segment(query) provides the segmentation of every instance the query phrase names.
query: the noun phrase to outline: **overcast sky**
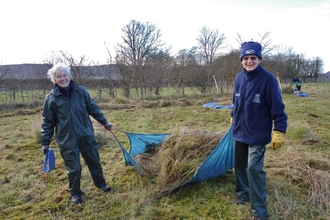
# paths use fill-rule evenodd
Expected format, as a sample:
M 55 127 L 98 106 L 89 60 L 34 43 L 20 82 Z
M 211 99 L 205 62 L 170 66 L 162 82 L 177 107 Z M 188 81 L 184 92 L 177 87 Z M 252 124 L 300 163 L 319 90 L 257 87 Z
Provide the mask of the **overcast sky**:
M 330 0 L 114 0 L 59 0 L 55 1 L 45 0 L 9 0 L 0 2 L 0 17 L 1 30 L 0 39 L 0 65 L 30 63 L 40 63 L 51 55 L 52 51 L 63 51 L 71 54 L 77 59 L 83 55 L 97 62 L 105 63 L 108 57 L 105 42 L 112 52 L 117 43 L 121 43 L 122 28 L 133 20 L 144 23 L 148 22 L 154 24 L 162 33 L 162 41 L 168 46 L 172 46 L 172 54 L 176 53 L 182 49 L 189 49 L 197 43 L 196 39 L 203 25 L 211 29 L 217 29 L 226 36 L 225 45 L 238 49 L 239 45 L 236 41 L 238 34 L 246 41 L 251 40 L 260 41 L 263 34 L 269 32 L 273 43 L 284 48 L 292 48 L 295 53 L 304 53 L 306 58 L 321 57 L 324 62 L 324 71 L 330 71 L 330 46 L 329 42 L 330 6 Z

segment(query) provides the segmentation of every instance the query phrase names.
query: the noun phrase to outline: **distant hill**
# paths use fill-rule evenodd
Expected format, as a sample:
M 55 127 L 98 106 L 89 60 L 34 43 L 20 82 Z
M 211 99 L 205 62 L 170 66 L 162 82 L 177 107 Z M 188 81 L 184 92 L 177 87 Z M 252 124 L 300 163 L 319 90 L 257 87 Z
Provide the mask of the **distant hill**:
M 329 71 L 326 73 L 322 74 L 322 76 L 329 77 L 330 77 L 330 71 Z

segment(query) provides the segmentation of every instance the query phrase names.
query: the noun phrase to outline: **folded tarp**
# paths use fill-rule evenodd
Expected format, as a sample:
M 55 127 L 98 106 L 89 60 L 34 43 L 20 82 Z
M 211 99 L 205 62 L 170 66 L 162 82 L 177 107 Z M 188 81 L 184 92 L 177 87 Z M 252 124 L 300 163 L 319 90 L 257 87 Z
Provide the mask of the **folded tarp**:
M 233 104 L 229 105 L 218 105 L 217 102 L 211 102 L 203 104 L 203 107 L 205 107 L 217 109 L 232 109 L 234 105 Z
M 295 90 L 293 94 L 300 97 L 308 97 L 308 94 L 305 93 L 297 90 Z
M 296 96 L 304 97 L 308 97 L 308 94 L 304 93 L 298 93 L 300 94 L 296 94 Z
M 186 183 L 193 183 L 200 182 L 207 179 L 218 177 L 224 174 L 230 169 L 234 167 L 234 142 L 232 136 L 232 128 L 230 128 L 217 146 L 204 162 L 201 165 L 192 178 Z

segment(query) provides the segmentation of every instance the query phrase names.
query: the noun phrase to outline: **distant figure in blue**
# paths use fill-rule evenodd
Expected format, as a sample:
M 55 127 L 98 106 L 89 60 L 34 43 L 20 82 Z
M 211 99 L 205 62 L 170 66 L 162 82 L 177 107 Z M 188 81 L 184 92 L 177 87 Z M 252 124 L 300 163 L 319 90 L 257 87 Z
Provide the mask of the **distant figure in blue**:
M 296 77 L 292 79 L 292 82 L 294 82 L 296 87 L 295 92 L 294 90 L 294 94 L 299 93 L 300 93 L 301 89 L 301 83 L 298 77 Z
M 300 92 L 301 88 L 301 83 L 299 79 L 298 80 L 295 84 L 296 85 L 296 89 Z
M 267 144 L 271 143 L 271 147 L 275 150 L 283 144 L 287 126 L 287 116 L 279 89 L 278 83 L 274 75 L 265 69 L 260 64 L 262 57 L 262 47 L 259 43 L 250 41 L 251 42 L 244 42 L 241 46 L 240 59 L 243 69 L 236 77 L 234 82 L 233 99 L 233 109 L 231 113 L 232 119 L 232 133 L 234 141 L 234 164 L 236 180 L 236 196 L 235 205 L 241 205 L 250 202 L 253 216 L 252 220 L 264 220 L 268 218 L 266 198 L 266 173 L 264 170 L 264 158 Z

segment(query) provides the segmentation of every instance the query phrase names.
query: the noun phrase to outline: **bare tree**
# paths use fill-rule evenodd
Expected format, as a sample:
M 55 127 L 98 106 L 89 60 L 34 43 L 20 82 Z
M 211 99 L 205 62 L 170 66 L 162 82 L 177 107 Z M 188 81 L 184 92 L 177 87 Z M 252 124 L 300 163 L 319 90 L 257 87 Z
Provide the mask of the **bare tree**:
M 11 71 L 10 68 L 9 68 L 5 66 L 0 66 L 0 87 L 1 87 L 4 81 L 5 77 L 9 75 Z
M 76 58 L 71 54 L 67 52 L 61 51 L 52 52 L 49 59 L 45 59 L 44 62 L 51 63 L 49 64 L 63 63 L 70 66 L 74 82 L 75 80 L 79 84 L 90 88 L 97 89 L 97 94 L 93 98 L 100 100 L 104 98 L 102 95 L 103 91 L 105 91 L 105 93 L 110 95 L 110 97 L 115 98 L 113 76 L 112 70 L 114 65 L 109 64 L 107 65 L 100 65 L 84 55 L 82 55 L 78 58 Z M 106 86 L 109 90 L 103 90 Z
M 312 81 L 316 82 L 318 77 L 319 77 L 322 72 L 323 66 L 323 61 L 320 57 L 316 57 L 309 60 L 306 60 L 306 63 L 303 76 L 303 81 L 306 81 L 308 78 L 311 82 Z
M 86 80 L 98 75 L 98 72 L 94 71 L 93 72 L 93 68 L 88 68 L 95 65 L 94 61 L 90 59 L 86 58 L 86 56 L 84 55 L 80 56 L 79 59 L 73 58 L 75 57 L 71 54 L 67 52 L 61 51 L 57 51 L 59 52 L 52 52 L 49 59 L 45 59 L 44 62 L 49 63 L 55 64 L 56 63 L 63 63 L 71 67 L 71 70 L 73 78 L 78 84 L 84 84 Z
M 116 62 L 122 66 L 124 64 L 127 68 L 128 72 L 122 72 L 122 74 L 128 74 L 131 76 L 130 80 L 134 83 L 133 88 L 134 86 L 138 94 L 138 88 L 141 87 L 141 98 L 146 88 L 146 75 L 144 67 L 148 56 L 157 52 L 158 48 L 163 46 L 160 39 L 161 37 L 161 33 L 159 29 L 157 29 L 155 25 L 147 22 L 146 24 L 133 20 L 121 29 L 124 35 L 122 38 L 123 42 L 115 47 L 116 57 Z
M 117 54 L 116 57 L 116 64 L 118 68 L 120 75 L 121 75 L 120 80 L 120 86 L 123 87 L 123 93 L 125 98 L 129 99 L 131 95 L 130 89 L 133 83 L 132 84 L 133 75 L 131 71 L 132 69 L 127 64 L 128 60 L 124 60 L 128 58 L 125 56 L 120 56 L 120 54 Z
M 1 90 L 7 90 L 10 88 L 10 80 L 7 78 L 9 78 L 11 74 L 11 70 L 10 67 L 2 65 L 4 66 L 1 66 L 0 64 L 0 86 Z M 7 91 L 6 91 L 6 95 L 1 97 L 1 103 L 6 103 L 8 100 L 9 99 Z
M 275 51 L 280 47 L 277 45 L 273 45 L 272 43 L 271 34 L 270 32 L 266 32 L 263 34 L 258 34 L 260 38 L 260 40 L 251 39 L 249 40 L 243 40 L 243 37 L 238 33 L 237 32 L 237 37 L 236 41 L 237 41 L 239 45 L 238 48 L 240 48 L 241 44 L 246 41 L 253 41 L 258 42 L 261 44 L 262 48 L 262 52 L 263 56 L 267 56 L 271 54 L 271 53 Z
M 223 89 L 223 85 L 225 82 L 228 92 L 228 88 L 230 88 L 233 84 L 235 78 L 238 72 L 242 71 L 242 66 L 239 61 L 239 56 L 236 50 L 233 50 L 229 52 L 229 53 L 217 58 L 214 63 L 212 67 L 217 70 L 214 75 L 215 75 L 216 79 L 220 81 L 220 86 L 219 84 L 220 90 L 220 94 L 224 93 Z
M 201 30 L 200 29 L 200 34 L 196 40 L 198 41 L 198 51 L 203 59 L 204 63 L 206 66 L 210 66 L 215 58 L 219 55 L 219 51 L 222 47 L 223 43 L 226 38 L 224 33 L 220 34 L 218 30 L 212 30 L 204 26 L 203 26 Z
M 259 35 L 261 38 L 261 40 L 259 42 L 262 46 L 263 49 L 262 50 L 263 56 L 266 56 L 275 51 L 280 47 L 277 45 L 273 45 L 272 43 L 272 39 L 270 37 L 271 33 L 269 32 L 267 32 L 262 35 L 259 34 Z
M 168 79 L 169 74 L 171 70 L 171 68 L 173 64 L 173 59 L 170 55 L 168 50 L 160 50 L 155 53 L 150 55 L 147 60 L 146 67 L 146 71 L 145 71 L 147 76 L 146 79 L 147 86 L 149 89 L 150 96 L 151 95 L 153 88 L 154 90 L 154 94 L 156 95 L 160 95 L 160 91 L 162 87 Z
M 109 90 L 109 94 L 111 98 L 115 98 L 115 89 L 114 91 L 115 86 L 114 79 L 113 80 L 113 75 L 114 69 L 118 69 L 113 62 L 112 56 L 109 49 L 108 45 L 104 42 L 104 44 L 106 48 L 107 52 L 109 56 L 107 63 L 109 64 L 105 71 L 105 76 L 107 77 L 106 84 L 106 85 Z M 118 77 L 120 78 L 119 75 Z
M 198 60 L 197 48 L 193 46 L 190 50 L 184 49 L 179 51 L 175 58 L 175 65 L 173 66 L 173 70 L 170 77 L 170 81 L 171 83 L 178 92 L 179 94 L 184 95 L 185 95 L 185 86 L 191 85 L 190 86 L 192 87 L 196 85 L 199 81 L 198 74 L 195 74 L 198 69 L 199 69 Z
M 220 34 L 218 30 L 212 30 L 204 26 L 203 26 L 197 39 L 196 39 L 198 43 L 197 45 L 198 51 L 202 59 L 202 63 L 200 63 L 206 67 L 204 68 L 206 72 L 205 77 L 205 79 L 199 82 L 203 82 L 205 83 L 201 83 L 202 92 L 205 93 L 207 88 L 213 80 L 212 75 L 213 75 L 211 67 L 215 58 L 219 56 L 220 49 L 221 49 L 225 39 L 226 39 L 224 33 Z
M 323 61 L 320 57 L 316 57 L 314 60 L 315 67 L 315 71 L 313 72 L 313 76 L 314 82 L 316 82 L 318 77 L 320 76 L 321 73 L 322 75 L 323 69 Z
M 296 54 L 293 50 L 292 48 L 285 48 L 281 51 L 265 57 L 262 62 L 263 67 L 270 70 L 273 73 L 280 78 L 290 78 L 297 77 L 302 74 L 301 73 L 304 63 L 304 54 Z

